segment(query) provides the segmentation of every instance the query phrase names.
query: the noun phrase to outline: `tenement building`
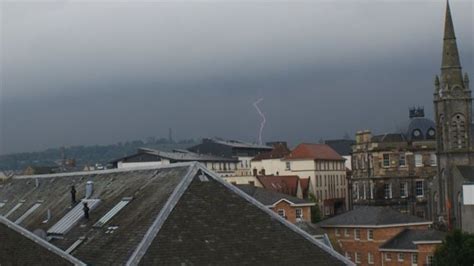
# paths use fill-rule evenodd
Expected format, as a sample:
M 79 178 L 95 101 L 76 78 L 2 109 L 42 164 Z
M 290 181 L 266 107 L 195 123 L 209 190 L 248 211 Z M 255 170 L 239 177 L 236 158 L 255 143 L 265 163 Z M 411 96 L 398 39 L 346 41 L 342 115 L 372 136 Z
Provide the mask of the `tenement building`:
M 466 231 L 474 232 L 474 201 L 474 160 L 472 112 L 472 97 L 467 73 L 463 76 L 449 4 L 447 2 L 440 77 L 435 76 L 434 105 L 437 134 L 436 142 L 439 161 L 438 166 L 438 176 L 433 182 L 433 218 L 450 228 L 460 228 Z
M 355 208 L 361 205 L 390 206 L 404 213 L 425 217 L 429 217 L 429 182 L 436 173 L 437 159 L 435 151 L 436 147 L 436 125 L 432 120 L 425 118 L 423 108 L 412 108 L 409 112 L 409 120 L 406 127 L 397 132 L 373 136 L 370 131 L 361 131 L 356 133 L 356 143 L 353 147 L 352 162 L 352 201 Z

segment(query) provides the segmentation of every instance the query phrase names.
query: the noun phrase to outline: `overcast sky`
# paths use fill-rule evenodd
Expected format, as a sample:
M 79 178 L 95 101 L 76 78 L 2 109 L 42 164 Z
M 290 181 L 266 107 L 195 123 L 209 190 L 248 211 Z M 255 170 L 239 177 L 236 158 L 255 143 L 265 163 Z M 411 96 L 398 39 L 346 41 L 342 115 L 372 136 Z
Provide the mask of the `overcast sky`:
M 299 142 L 341 137 L 347 132 L 352 136 L 357 130 L 371 129 L 377 133 L 391 132 L 408 121 L 408 107 L 415 105 L 425 106 L 427 116 L 432 117 L 432 99 L 434 75 L 439 73 L 445 10 L 445 0 L 397 1 L 331 1 L 281 2 L 259 1 L 205 2 L 171 2 L 65 1 L 41 2 L 3 1 L 1 8 L 1 30 L 0 153 L 40 150 L 44 148 L 84 144 L 106 144 L 155 136 L 167 136 L 168 128 L 172 128 L 176 138 L 220 137 L 257 141 L 260 117 L 251 104 L 259 98 L 264 98 L 260 105 L 268 120 L 262 136 L 264 141 L 287 140 L 293 145 Z M 472 0 L 451 0 L 451 7 L 463 68 L 474 79 L 474 42 L 473 23 L 474 5 Z

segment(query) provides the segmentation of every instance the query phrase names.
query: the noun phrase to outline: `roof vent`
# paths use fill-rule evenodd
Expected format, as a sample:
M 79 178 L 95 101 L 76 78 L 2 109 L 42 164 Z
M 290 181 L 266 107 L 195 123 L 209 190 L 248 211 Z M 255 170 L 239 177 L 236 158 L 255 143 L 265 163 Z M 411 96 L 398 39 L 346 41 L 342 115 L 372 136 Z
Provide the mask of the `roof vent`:
M 93 188 L 94 184 L 93 181 L 87 181 L 86 186 L 86 193 L 85 198 L 88 199 L 92 197 L 93 192 Z

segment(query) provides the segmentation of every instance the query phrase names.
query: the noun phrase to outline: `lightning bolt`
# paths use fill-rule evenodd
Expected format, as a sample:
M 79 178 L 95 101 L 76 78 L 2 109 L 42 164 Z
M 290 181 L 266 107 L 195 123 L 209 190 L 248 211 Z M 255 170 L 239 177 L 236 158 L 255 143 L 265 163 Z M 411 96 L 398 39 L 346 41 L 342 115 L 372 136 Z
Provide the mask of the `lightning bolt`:
M 253 105 L 259 114 L 261 116 L 262 120 L 260 124 L 260 126 L 258 138 L 258 144 L 261 145 L 262 145 L 262 135 L 263 131 L 266 121 L 265 115 L 263 113 L 258 106 L 259 103 L 263 101 L 263 98 L 261 98 L 259 99 L 253 103 Z

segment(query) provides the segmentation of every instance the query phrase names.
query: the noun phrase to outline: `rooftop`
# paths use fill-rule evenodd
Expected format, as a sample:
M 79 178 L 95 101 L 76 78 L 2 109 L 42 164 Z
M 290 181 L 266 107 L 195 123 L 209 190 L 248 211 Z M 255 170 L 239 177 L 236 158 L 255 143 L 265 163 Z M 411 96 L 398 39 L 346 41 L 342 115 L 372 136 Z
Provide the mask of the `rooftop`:
M 343 161 L 345 159 L 327 144 L 318 144 L 302 143 L 297 146 L 290 154 L 285 157 L 286 160 L 302 159 L 321 160 L 338 160 Z
M 316 263 L 322 265 L 334 265 L 351 264 L 345 258 L 331 250 L 254 199 L 220 178 L 198 163 L 177 163 L 168 166 L 122 169 L 30 176 L 17 176 L 0 185 L 0 214 L 30 232 L 34 231 L 56 247 L 85 263 L 96 265 L 125 264 L 230 264 L 237 262 L 244 264 L 267 264 Z M 93 184 L 93 191 L 90 198 L 81 200 L 90 203 L 90 220 L 85 220 L 80 204 L 71 206 L 71 185 L 75 186 L 78 202 L 85 196 L 87 183 Z M 261 247 L 271 247 L 267 251 Z
M 269 150 L 273 148 L 272 147 L 264 145 L 260 145 L 260 144 L 246 142 L 238 140 L 226 140 L 218 138 L 212 138 L 210 139 L 204 139 L 203 142 L 212 142 L 232 147 L 237 148 L 250 148 L 267 149 Z
M 290 153 L 290 151 L 286 145 L 282 143 L 277 143 L 276 145 L 275 143 L 273 150 L 271 150 L 271 151 L 259 154 L 252 159 L 252 161 L 258 161 L 272 159 L 276 159 L 283 158 Z
M 352 210 L 322 221 L 318 224 L 322 227 L 388 227 L 403 224 L 432 224 L 430 222 L 418 217 L 409 215 L 403 214 L 389 207 L 369 206 L 362 206 Z
M 267 206 L 271 206 L 283 200 L 287 201 L 292 205 L 306 205 L 311 206 L 315 205 L 315 203 L 302 199 L 285 194 L 277 192 L 267 189 L 258 187 L 251 185 L 236 185 L 238 188 L 258 201 Z
M 435 230 L 420 230 L 406 229 L 401 232 L 390 240 L 380 246 L 380 249 L 389 250 L 417 250 L 416 243 L 419 242 L 441 242 L 445 237 L 447 233 Z

